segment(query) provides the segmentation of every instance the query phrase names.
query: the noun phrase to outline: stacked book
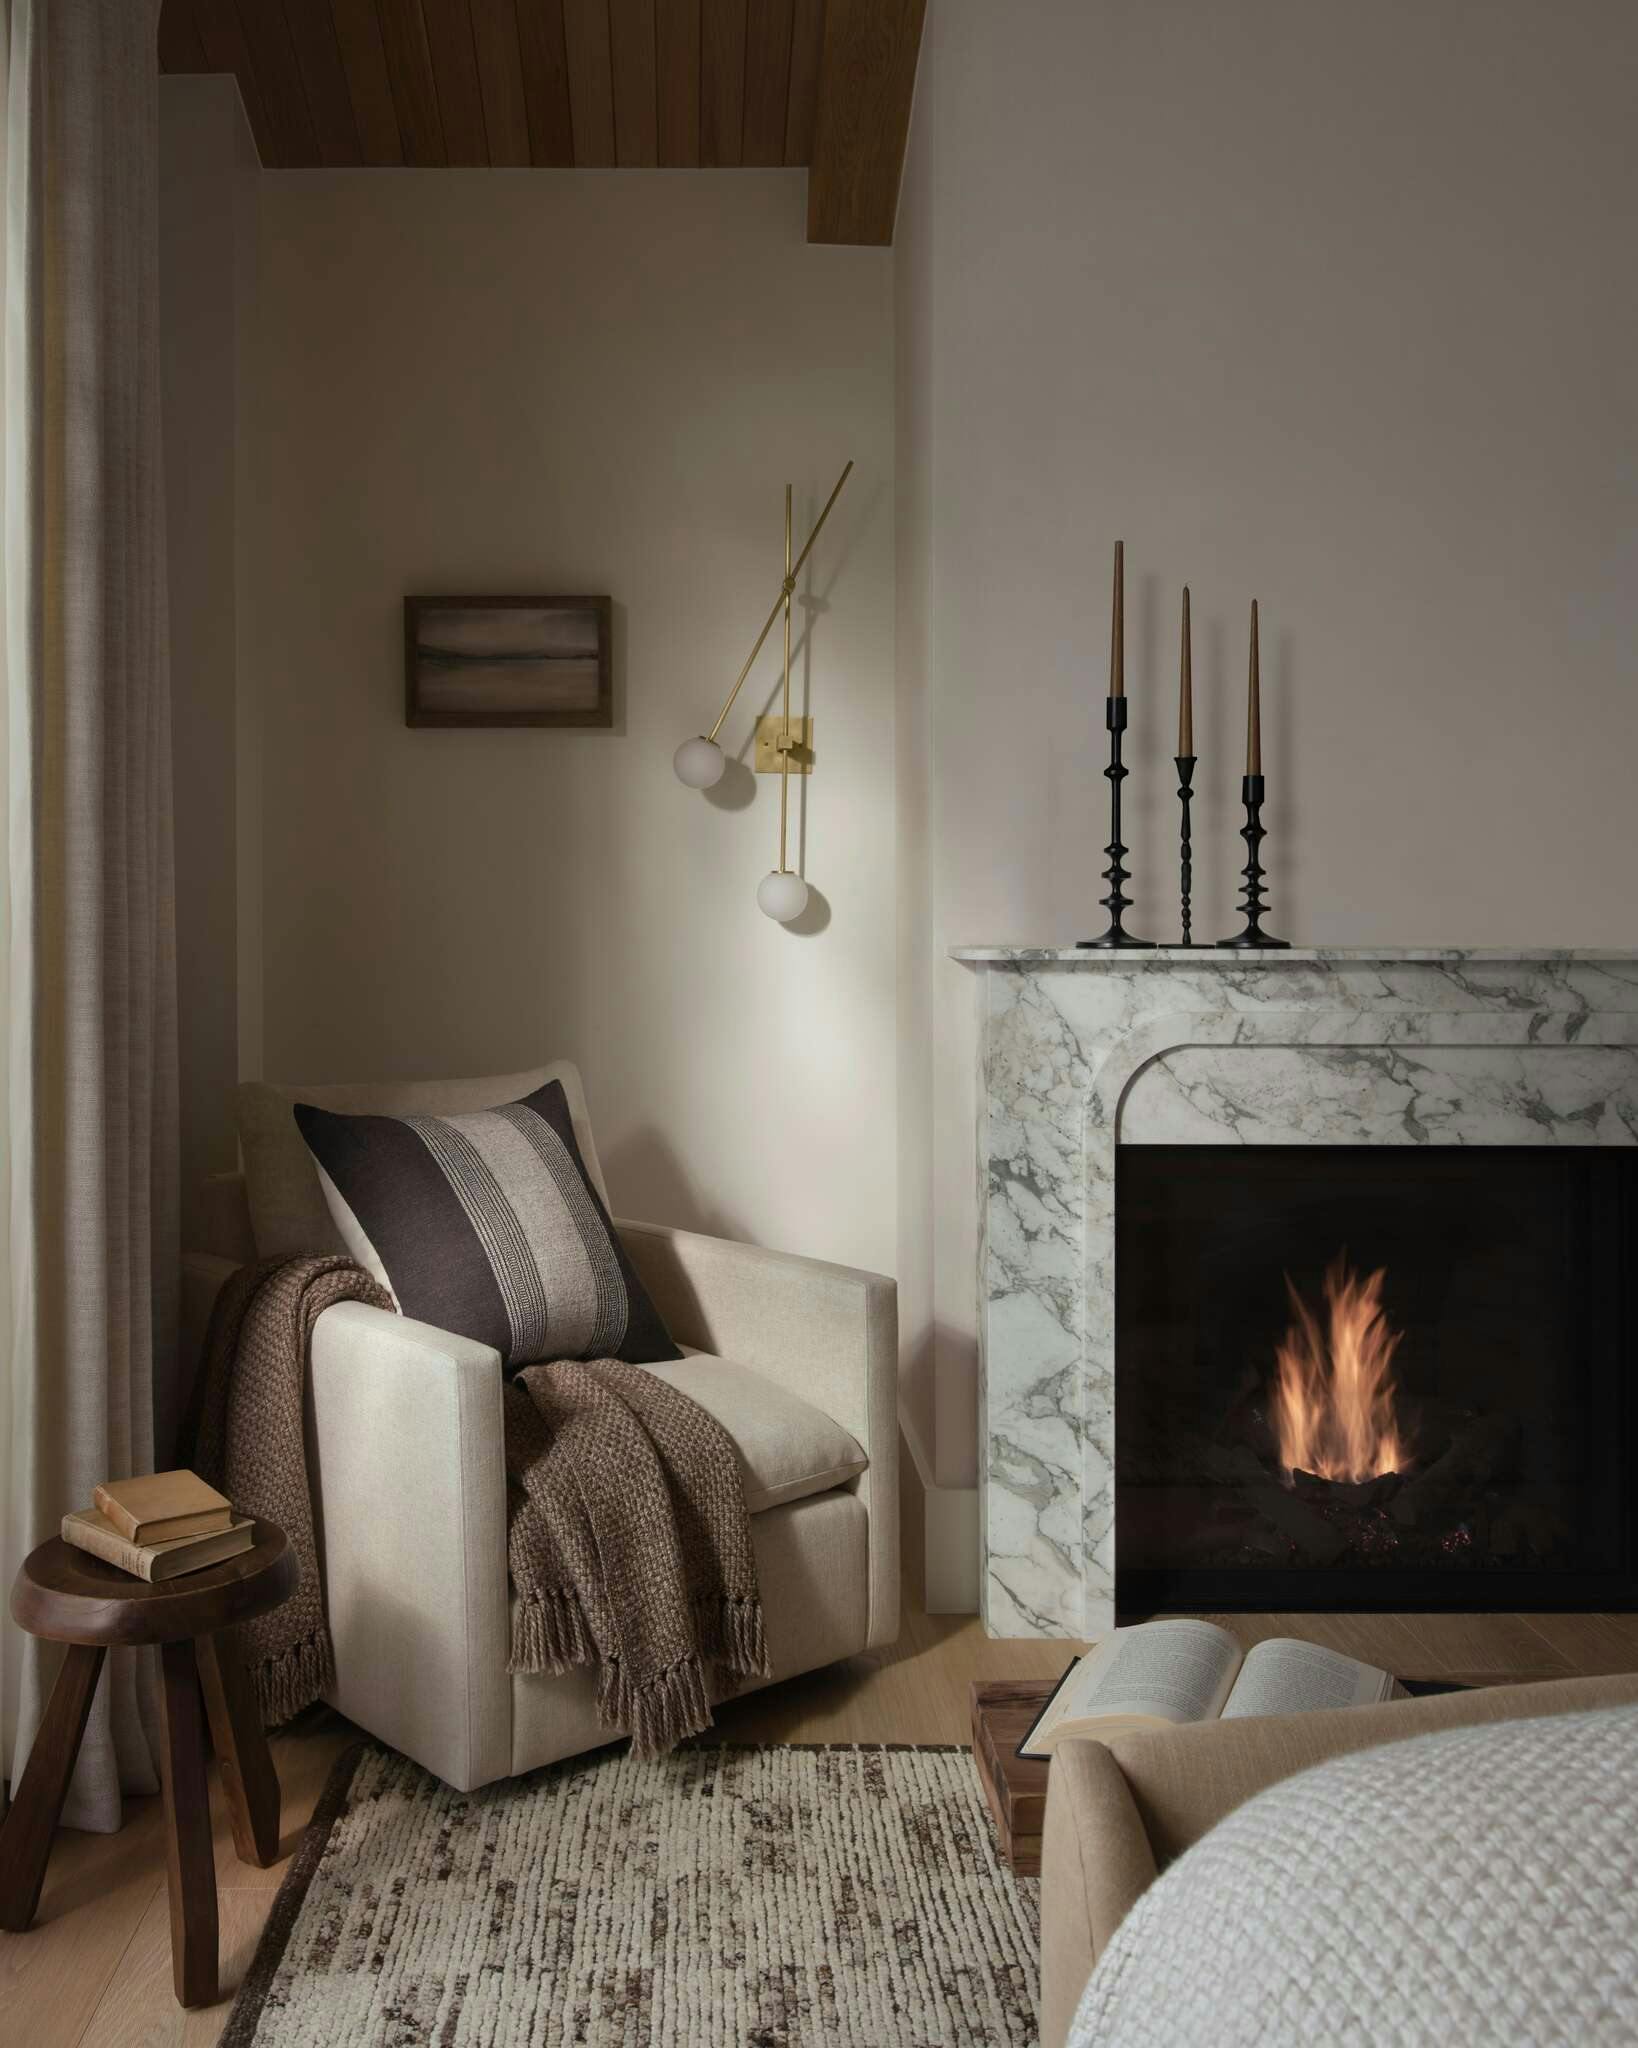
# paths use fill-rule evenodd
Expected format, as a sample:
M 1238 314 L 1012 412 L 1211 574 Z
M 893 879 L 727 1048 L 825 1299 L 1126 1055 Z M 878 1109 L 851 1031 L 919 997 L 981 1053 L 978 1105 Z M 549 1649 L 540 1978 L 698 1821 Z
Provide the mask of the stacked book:
M 66 1514 L 60 1527 L 63 1540 L 149 1582 L 161 1581 L 218 1563 L 251 1548 L 254 1538 L 253 1518 L 236 1516 L 229 1500 L 190 1470 L 179 1470 L 107 1482 L 94 1488 L 92 1508 Z

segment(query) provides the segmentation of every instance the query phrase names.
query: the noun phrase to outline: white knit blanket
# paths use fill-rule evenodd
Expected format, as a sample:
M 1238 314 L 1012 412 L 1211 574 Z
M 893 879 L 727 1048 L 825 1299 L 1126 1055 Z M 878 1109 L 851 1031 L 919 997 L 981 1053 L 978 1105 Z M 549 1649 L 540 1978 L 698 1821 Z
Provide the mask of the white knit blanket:
M 1638 2043 L 1638 1706 L 1445 1731 L 1342 1758 L 1271 1787 L 1226 1818 L 1160 1877 L 1124 1920 L 1093 1973 L 1071 2029 L 1071 2048 L 1428 2048 L 1484 2043 L 1507 2048 L 1589 2048 Z

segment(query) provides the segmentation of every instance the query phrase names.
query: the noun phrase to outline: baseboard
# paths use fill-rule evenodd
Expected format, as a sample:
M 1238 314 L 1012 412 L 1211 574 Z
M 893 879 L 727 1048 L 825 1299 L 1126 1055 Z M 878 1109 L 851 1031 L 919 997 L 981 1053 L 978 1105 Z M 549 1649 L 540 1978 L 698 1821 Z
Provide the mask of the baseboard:
M 979 1612 L 979 1504 L 977 1487 L 943 1487 L 931 1481 L 929 1460 L 913 1429 L 901 1415 L 901 1492 L 915 1528 L 906 1531 L 907 1560 L 914 1545 L 923 1611 L 929 1614 L 962 1614 Z

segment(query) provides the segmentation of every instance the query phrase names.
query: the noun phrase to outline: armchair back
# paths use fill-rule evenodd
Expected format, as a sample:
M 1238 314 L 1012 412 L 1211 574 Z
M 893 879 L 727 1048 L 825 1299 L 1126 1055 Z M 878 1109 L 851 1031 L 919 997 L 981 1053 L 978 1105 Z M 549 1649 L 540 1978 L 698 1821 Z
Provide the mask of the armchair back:
M 345 1250 L 323 1195 L 316 1167 L 296 1124 L 292 1109 L 299 1100 L 343 1114 L 398 1116 L 416 1114 L 449 1115 L 491 1108 L 524 1097 L 554 1079 L 564 1088 L 579 1149 L 594 1186 L 607 1207 L 607 1191 L 594 1143 L 580 1075 L 572 1062 L 556 1061 L 525 1072 L 467 1079 L 319 1085 L 244 1082 L 236 1090 L 235 1105 L 252 1255 L 267 1257 L 313 1250 Z

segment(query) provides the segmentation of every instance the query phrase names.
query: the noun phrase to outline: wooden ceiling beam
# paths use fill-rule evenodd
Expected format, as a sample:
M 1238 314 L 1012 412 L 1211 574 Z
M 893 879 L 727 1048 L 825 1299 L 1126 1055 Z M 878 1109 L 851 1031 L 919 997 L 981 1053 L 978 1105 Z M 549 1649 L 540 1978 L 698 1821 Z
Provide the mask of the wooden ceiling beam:
M 827 0 L 809 181 L 808 242 L 886 246 L 892 241 L 926 0 Z
M 213 72 L 232 72 L 237 79 L 244 107 L 263 164 L 272 164 L 277 161 L 275 141 L 234 0 L 193 0 L 193 18 L 208 66 Z
M 157 37 L 162 71 L 234 72 L 263 163 L 269 166 L 497 165 L 555 167 L 810 166 L 809 240 L 881 243 L 891 238 L 926 0 L 163 0 Z
M 420 0 L 448 165 L 462 167 L 485 167 L 490 162 L 472 16 L 467 0 Z
M 746 38 L 742 162 L 746 166 L 781 166 L 784 162 L 791 66 L 793 14 L 792 0 L 762 0 L 748 12 Z
M 616 156 L 619 166 L 652 167 L 658 163 L 657 26 L 655 0 L 609 0 Z
M 164 0 L 158 27 L 158 47 L 160 70 L 166 74 L 200 73 L 210 69 L 193 15 L 190 0 Z
M 471 17 L 490 164 L 497 166 L 527 167 L 531 162 L 531 140 L 524 84 L 518 20 L 515 0 L 471 0 Z
M 562 0 L 524 0 L 517 17 L 533 164 L 539 167 L 571 167 L 575 160 L 566 45 Z
M 794 0 L 784 163 L 788 166 L 806 166 L 811 164 L 819 69 L 823 37 L 825 0 Z
M 615 164 L 614 108 L 608 0 L 562 0 L 574 145 L 573 163 L 581 168 L 606 168 Z
M 356 166 L 363 160 L 361 141 L 344 69 L 335 19 L 328 0 L 284 0 L 285 14 L 316 137 L 319 162 L 332 167 Z
M 701 0 L 701 77 L 700 164 L 709 167 L 737 167 L 741 162 L 743 138 L 747 0 Z
M 700 163 L 701 0 L 656 0 L 658 162 L 664 166 L 694 168 Z
M 361 147 L 361 163 L 372 166 L 399 165 L 404 162 L 404 150 L 379 18 L 373 0 L 328 0 Z
M 430 48 L 419 0 L 376 0 L 384 52 L 406 163 L 417 167 L 445 165 L 447 159 Z
M 256 5 L 254 0 L 239 0 L 239 16 L 265 110 L 273 154 L 270 161 L 279 167 L 313 168 L 321 162 L 319 146 L 283 6 Z

